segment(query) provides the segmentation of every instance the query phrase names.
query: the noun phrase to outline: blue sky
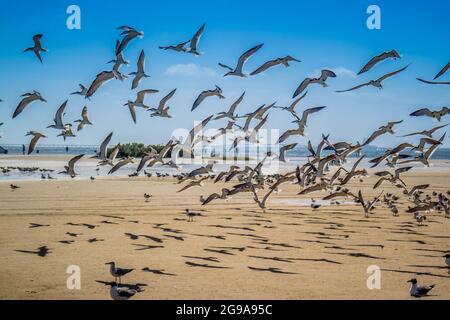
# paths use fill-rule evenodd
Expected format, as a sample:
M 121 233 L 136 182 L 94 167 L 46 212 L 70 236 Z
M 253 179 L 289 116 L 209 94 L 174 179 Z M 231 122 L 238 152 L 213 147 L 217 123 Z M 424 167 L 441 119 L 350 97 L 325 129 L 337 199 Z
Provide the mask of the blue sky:
M 398 128 L 398 135 L 434 127 L 438 122 L 428 118 L 412 118 L 407 115 L 420 107 L 440 108 L 450 102 L 449 86 L 427 86 L 414 79 L 419 76 L 430 80 L 450 59 L 450 23 L 450 2 L 440 0 L 421 2 L 361 0 L 337 1 L 249 1 L 222 0 L 196 1 L 43 1 L 2 2 L 0 14 L 0 32 L 3 44 L 0 53 L 0 98 L 4 100 L 0 105 L 1 143 L 27 143 L 30 139 L 24 136 L 28 130 L 36 130 L 49 135 L 44 143 L 63 144 L 57 130 L 44 128 L 52 122 L 54 113 L 64 100 L 69 99 L 65 120 L 72 122 L 79 118 L 84 104 L 88 107 L 94 127 L 87 127 L 67 143 L 74 144 L 98 144 L 111 130 L 115 133 L 111 143 L 137 141 L 147 143 L 164 143 L 176 128 L 190 129 L 196 121 L 226 109 L 245 90 L 246 96 L 237 113 L 247 113 L 265 103 L 289 104 L 293 92 L 306 76 L 317 75 L 320 69 L 329 68 L 337 71 L 338 77 L 329 81 L 329 87 L 311 86 L 307 95 L 297 110 L 324 104 L 327 108 L 311 117 L 306 131 L 308 137 L 288 140 L 305 144 L 309 138 L 316 144 L 323 133 L 330 133 L 333 141 L 361 141 L 381 125 L 391 120 L 406 120 Z M 125 23 L 145 32 L 144 39 L 134 40 L 123 53 L 131 63 L 120 70 L 125 73 L 135 71 L 137 58 L 141 49 L 146 51 L 146 71 L 151 77 L 142 81 L 138 89 L 158 89 L 160 93 L 149 97 L 146 102 L 154 107 L 165 94 L 177 87 L 177 91 L 171 102 L 172 119 L 150 118 L 149 113 L 139 109 L 137 126 L 133 123 L 124 102 L 134 98 L 137 90 L 131 91 L 131 81 L 113 81 L 100 88 L 90 101 L 69 94 L 82 83 L 88 86 L 99 72 L 112 68 L 106 62 L 114 58 L 114 46 L 119 33 L 115 28 Z M 265 44 L 246 64 L 245 71 L 250 72 L 266 61 L 289 54 L 303 61 L 286 68 L 279 66 L 257 76 L 245 78 L 223 77 L 224 70 L 217 65 L 218 61 L 234 66 L 240 54 L 260 42 Z M 158 50 L 159 45 L 175 44 L 189 39 L 204 21 L 207 26 L 199 46 L 202 56 Z M 386 81 L 382 90 L 370 87 L 351 93 L 341 94 L 333 92 L 364 82 L 405 66 L 412 63 L 406 71 Z M 394 48 L 403 56 L 400 60 L 383 62 L 364 75 L 354 75 L 372 56 Z M 11 116 L 20 99 L 19 95 L 32 90 L 39 90 L 49 103 L 34 103 L 13 121 Z M 226 100 L 209 99 L 193 112 L 189 112 L 193 102 L 201 91 L 214 88 L 214 83 L 222 87 Z M 279 110 L 270 112 L 267 127 L 283 130 L 294 128 L 288 113 Z M 23 49 L 32 45 L 31 36 L 43 32 L 42 44 L 50 51 L 43 54 L 44 63 L 40 64 L 32 53 L 22 53 Z M 381 7 L 381 30 L 369 30 L 366 26 L 366 9 L 371 3 Z M 66 9 L 73 3 L 81 8 L 81 30 L 67 30 L 66 25 Z M 385 146 L 401 142 L 400 138 L 388 136 L 377 140 L 376 144 Z M 226 120 L 209 125 L 217 128 L 226 125 Z M 441 79 L 450 82 L 450 72 Z M 447 138 L 444 146 L 450 146 Z

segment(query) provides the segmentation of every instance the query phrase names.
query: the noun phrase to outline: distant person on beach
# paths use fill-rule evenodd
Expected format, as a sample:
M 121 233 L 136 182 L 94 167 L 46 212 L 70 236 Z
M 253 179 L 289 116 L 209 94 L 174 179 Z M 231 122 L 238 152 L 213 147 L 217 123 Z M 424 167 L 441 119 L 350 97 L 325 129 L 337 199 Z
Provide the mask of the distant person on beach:
M 24 143 L 22 146 L 22 154 L 25 155 L 25 148 L 26 148 Z
M 65 149 L 66 151 L 67 154 L 69 150 L 69 147 L 67 145 Z

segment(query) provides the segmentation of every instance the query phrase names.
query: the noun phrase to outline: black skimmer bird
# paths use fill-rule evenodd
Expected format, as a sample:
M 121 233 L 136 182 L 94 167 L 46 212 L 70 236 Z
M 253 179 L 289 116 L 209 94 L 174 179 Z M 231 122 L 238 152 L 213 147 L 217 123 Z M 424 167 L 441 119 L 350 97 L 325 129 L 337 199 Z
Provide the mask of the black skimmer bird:
M 32 37 L 34 44 L 34 46 L 32 47 L 27 48 L 22 52 L 33 51 L 41 63 L 42 63 L 42 59 L 40 53 L 41 52 L 47 52 L 48 50 L 42 47 L 41 40 L 41 38 L 44 36 L 41 34 L 37 34 Z
M 418 283 L 416 279 L 412 279 L 406 282 L 411 283 L 410 291 L 410 295 L 416 297 L 422 297 L 427 295 L 435 286 L 436 285 L 418 286 Z
M 395 60 L 401 58 L 397 51 L 396 50 L 392 50 L 390 51 L 384 52 L 372 58 L 358 73 L 358 75 L 368 71 L 377 64 L 382 61 L 386 59 L 391 58 Z

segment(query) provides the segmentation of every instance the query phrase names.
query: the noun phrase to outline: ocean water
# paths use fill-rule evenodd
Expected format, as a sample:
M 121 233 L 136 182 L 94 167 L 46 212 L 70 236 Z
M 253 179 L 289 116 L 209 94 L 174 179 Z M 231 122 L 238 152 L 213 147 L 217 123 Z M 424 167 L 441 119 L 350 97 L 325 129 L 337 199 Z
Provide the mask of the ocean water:
M 247 147 L 239 147 L 234 151 L 230 151 L 229 147 L 215 146 L 217 147 L 206 146 L 202 148 L 196 148 L 195 153 L 196 156 L 211 156 L 220 157 L 224 154 L 228 157 L 238 157 L 262 158 L 269 151 L 278 153 L 280 145 L 269 145 L 253 146 Z M 94 155 L 99 149 L 99 145 L 38 145 L 34 153 L 48 155 L 62 155 L 66 154 L 71 155 L 83 154 L 90 155 Z M 15 155 L 20 155 L 27 151 L 28 146 L 20 145 L 4 145 L 0 144 L 0 158 L 2 154 Z M 381 147 L 368 146 L 363 149 L 363 153 L 369 158 L 379 157 L 388 149 Z M 305 146 L 299 146 L 287 152 L 287 157 L 306 157 L 310 154 Z M 438 148 L 433 155 L 431 159 L 440 160 L 445 160 L 450 159 L 450 148 Z M 322 153 L 327 155 L 327 150 Z M 415 154 L 413 152 L 409 154 Z
M 41 146 L 39 154 L 34 154 L 30 156 L 22 156 L 22 145 L 10 146 L 7 154 L 0 154 L 0 180 L 18 180 L 41 179 L 41 174 L 39 170 L 32 172 L 26 172 L 14 169 L 9 172 L 2 172 L 2 168 L 10 167 L 35 168 L 54 170 L 50 174 L 53 178 L 65 179 L 71 178 L 58 172 L 62 171 L 68 160 L 74 155 L 85 154 L 84 158 L 76 164 L 77 179 L 85 179 L 91 176 L 100 178 L 107 177 L 125 177 L 135 172 L 140 159 L 136 159 L 134 164 L 130 164 L 122 168 L 112 175 L 108 175 L 111 166 L 97 166 L 97 160 L 89 158 L 98 151 L 98 146 L 68 146 L 68 149 L 64 146 Z M 212 150 L 208 148 L 197 150 L 195 159 L 185 158 L 177 159 L 178 169 L 158 164 L 150 168 L 145 168 L 146 171 L 154 174 L 159 173 L 167 173 L 171 175 L 191 171 L 207 163 L 213 157 L 217 162 L 214 166 L 214 172 L 227 171 L 230 165 L 236 165 L 243 168 L 247 165 L 254 167 L 262 159 L 269 150 L 278 153 L 273 145 L 256 148 L 250 148 L 230 154 L 225 150 Z M 300 147 L 287 152 L 287 163 L 276 161 L 268 161 L 262 170 L 266 174 L 281 173 L 293 170 L 299 165 L 306 163 L 308 152 L 305 147 Z M 429 169 L 418 163 L 412 163 L 416 170 L 435 170 L 450 169 L 450 149 L 438 149 L 432 157 L 434 161 Z M 370 147 L 364 150 L 365 157 L 359 166 L 367 168 L 371 166 L 369 160 L 382 154 L 387 149 Z M 351 168 L 357 158 L 354 154 L 343 167 Z M 229 157 L 224 162 L 221 151 Z M 386 167 L 381 164 L 378 168 L 383 171 Z

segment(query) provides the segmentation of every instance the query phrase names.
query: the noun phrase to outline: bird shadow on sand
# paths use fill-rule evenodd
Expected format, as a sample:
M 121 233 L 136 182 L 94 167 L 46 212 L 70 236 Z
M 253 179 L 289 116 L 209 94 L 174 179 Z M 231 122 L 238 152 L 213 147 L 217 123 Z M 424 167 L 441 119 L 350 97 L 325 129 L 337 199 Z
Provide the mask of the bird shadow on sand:
M 201 267 L 205 268 L 222 269 L 231 269 L 230 267 L 220 266 L 211 265 L 207 264 L 202 264 L 196 263 L 189 261 L 187 261 L 184 263 L 192 267 Z
M 221 225 L 208 225 L 208 227 L 212 227 L 226 229 L 234 229 L 246 231 L 255 231 L 254 229 L 246 227 L 227 226 Z
M 169 235 L 166 234 L 163 236 L 167 237 L 172 238 L 179 241 L 184 241 L 185 237 L 181 236 Z
M 98 283 L 102 284 L 106 286 L 112 286 L 116 285 L 119 287 L 135 290 L 139 292 L 145 291 L 141 288 L 147 286 L 147 284 L 137 283 L 136 284 L 122 283 L 117 284 L 117 283 L 113 281 L 110 281 L 94 280 Z
M 385 258 L 373 256 L 368 254 L 362 253 L 353 253 L 335 252 L 327 252 L 327 254 L 344 255 L 357 258 L 364 258 L 380 260 L 386 260 Z
M 382 271 L 393 272 L 406 274 L 423 275 L 431 276 L 436 277 L 445 278 L 449 278 L 450 280 L 450 276 L 441 275 L 427 272 L 413 271 L 400 270 L 388 269 L 382 269 Z
M 220 260 L 218 258 L 214 257 L 209 257 L 193 256 L 182 256 L 182 257 L 190 259 L 197 259 L 207 261 L 213 262 L 220 263 Z
M 24 253 L 33 254 L 40 256 L 38 257 L 45 257 L 47 254 L 52 253 L 51 249 L 50 249 L 45 246 L 41 246 L 43 247 L 36 248 L 38 249 L 34 251 L 30 250 L 20 250 L 18 249 L 13 251 Z
M 225 249 L 215 249 L 205 248 L 204 251 L 212 252 L 214 253 L 226 255 L 234 255 L 236 254 L 232 253 Z
M 255 271 L 265 272 L 269 272 L 279 274 L 299 274 L 297 273 L 284 271 L 278 268 L 274 267 L 264 268 L 260 268 L 248 266 L 249 269 Z
M 146 267 L 141 269 L 143 270 L 141 271 L 148 272 L 158 275 L 177 276 L 176 275 L 176 274 L 164 272 L 166 271 L 163 269 L 151 269 L 147 267 Z
M 137 251 L 149 250 L 159 248 L 164 248 L 164 246 L 153 245 L 137 244 L 132 244 L 135 246 L 140 247 L 135 249 Z

